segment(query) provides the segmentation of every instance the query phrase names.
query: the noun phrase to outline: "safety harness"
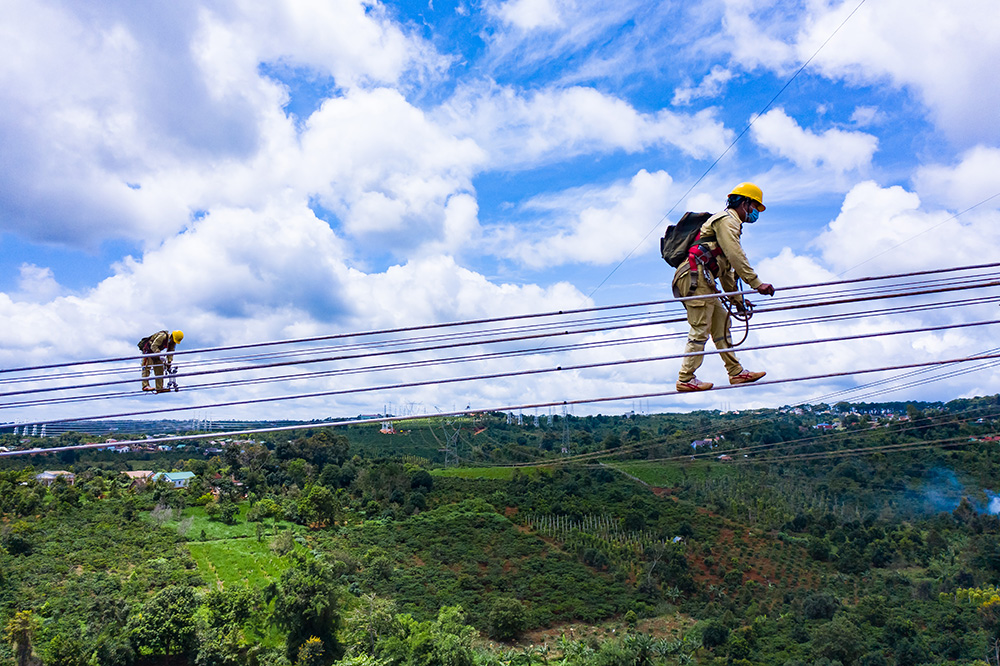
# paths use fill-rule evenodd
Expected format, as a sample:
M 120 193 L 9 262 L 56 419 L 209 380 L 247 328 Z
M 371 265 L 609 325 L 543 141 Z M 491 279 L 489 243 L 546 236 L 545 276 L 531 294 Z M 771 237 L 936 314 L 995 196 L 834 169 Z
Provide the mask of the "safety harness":
M 722 254 L 722 250 L 718 246 L 714 249 L 710 249 L 707 245 L 701 242 L 701 233 L 699 232 L 695 239 L 695 243 L 690 248 L 688 252 L 688 260 L 689 268 L 692 274 L 696 274 L 698 270 L 698 266 L 702 266 L 711 276 L 712 282 L 719 274 L 719 267 L 716 257 Z M 693 292 L 696 285 L 693 281 L 691 291 Z
M 690 280 L 689 295 L 695 292 L 697 285 L 696 275 L 700 270 L 704 274 L 707 282 L 714 284 L 719 275 L 720 270 L 718 264 L 717 257 L 723 254 L 721 247 L 710 248 L 701 239 L 701 233 L 699 232 L 688 252 L 688 263 L 692 279 Z M 737 347 L 747 339 L 749 331 L 749 322 L 752 316 L 753 306 L 746 298 L 742 299 L 742 311 L 735 301 L 728 297 L 723 296 L 719 298 L 725 305 L 731 318 L 744 322 L 746 330 L 740 342 L 732 343 L 731 347 Z M 737 276 L 736 281 L 737 291 L 741 291 L 741 279 Z

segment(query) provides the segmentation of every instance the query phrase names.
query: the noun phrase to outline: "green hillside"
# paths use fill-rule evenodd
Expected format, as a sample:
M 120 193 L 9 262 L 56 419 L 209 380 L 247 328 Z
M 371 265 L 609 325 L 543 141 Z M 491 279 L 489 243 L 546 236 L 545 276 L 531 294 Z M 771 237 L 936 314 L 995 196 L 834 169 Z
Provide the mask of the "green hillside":
M 94 452 L 4 459 L 0 468 L 0 663 L 92 664 L 549 664 L 684 664 L 875 665 L 988 663 L 1000 632 L 1000 522 L 992 510 L 999 456 L 996 397 L 936 405 L 822 405 L 747 413 L 573 417 L 517 423 L 500 413 L 474 420 L 395 423 L 396 435 L 376 428 L 321 429 L 229 444 L 221 454 L 205 456 L 194 447 L 161 455 Z M 160 484 L 131 487 L 122 470 L 172 468 L 195 473 L 186 489 Z M 34 477 L 44 468 L 75 473 L 46 487 Z

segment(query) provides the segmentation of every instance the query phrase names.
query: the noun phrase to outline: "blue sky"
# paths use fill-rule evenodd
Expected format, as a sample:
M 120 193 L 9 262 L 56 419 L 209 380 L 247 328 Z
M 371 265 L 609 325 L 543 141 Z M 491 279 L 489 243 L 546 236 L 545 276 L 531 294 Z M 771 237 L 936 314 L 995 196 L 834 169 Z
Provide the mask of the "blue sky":
M 184 1 L 160 5 L 11 0 L 0 9 L 0 309 L 10 326 L 0 342 L 0 365 L 7 367 L 129 354 L 137 338 L 160 328 L 184 328 L 191 348 L 667 298 L 671 272 L 657 255 L 657 236 L 685 210 L 719 209 L 731 186 L 748 179 L 763 187 L 768 210 L 744 235 L 745 249 L 762 278 L 780 287 L 828 280 L 861 263 L 848 276 L 941 268 L 963 261 L 941 251 L 941 237 L 967 239 L 982 251 L 974 264 L 1000 255 L 1000 197 L 949 222 L 949 217 L 1000 192 L 1000 87 L 993 82 L 1000 55 L 1000 16 L 993 0 L 961 0 L 946 5 L 925 0 L 622 2 L 523 0 L 376 2 L 302 0 L 271 3 Z M 860 368 L 978 351 L 986 339 L 981 331 L 825 349 L 751 352 L 743 361 L 777 376 L 794 376 L 806 364 Z M 433 404 L 514 404 L 521 396 L 614 395 L 670 388 L 676 367 L 547 383 L 413 393 L 396 400 Z M 844 386 L 835 384 L 666 399 L 656 409 L 778 406 Z M 907 390 L 890 399 L 939 399 L 1000 391 L 997 379 L 987 371 Z M 369 412 L 387 399 L 366 396 L 335 403 L 287 408 L 295 416 Z M 958 313 L 915 314 L 891 325 L 931 325 L 949 317 L 995 318 L 994 308 Z M 707 360 L 704 379 L 725 379 L 718 359 Z M 873 264 L 873 254 L 902 243 Z

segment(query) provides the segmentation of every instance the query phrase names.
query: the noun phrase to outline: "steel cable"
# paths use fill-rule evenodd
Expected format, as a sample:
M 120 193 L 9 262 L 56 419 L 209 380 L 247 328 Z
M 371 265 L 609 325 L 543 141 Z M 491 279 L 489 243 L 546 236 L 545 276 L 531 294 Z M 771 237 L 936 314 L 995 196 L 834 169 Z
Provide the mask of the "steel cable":
M 319 378 L 361 373 L 415 368 L 538 354 L 544 354 L 665 341 L 686 336 L 685 332 L 673 332 L 663 334 L 640 336 L 619 340 L 607 340 L 525 349 L 518 349 L 453 357 L 437 358 L 406 362 L 311 372 L 188 385 L 184 386 L 185 392 L 209 389 Z M 880 310 L 842 313 L 764 323 L 755 327 L 759 330 L 788 326 L 797 326 L 872 317 L 887 313 L 909 312 L 997 301 L 1000 297 L 989 297 Z M 120 397 L 135 397 L 135 391 L 104 393 L 0 403 L 0 409 L 18 407 L 81 402 Z M 75 388 L 106 386 L 109 382 L 71 387 L 50 387 L 45 391 L 63 391 Z M 2 396 L 21 394 L 16 391 Z M 35 390 L 22 393 L 40 392 Z M 134 383 L 133 379 L 124 383 Z
M 636 322 L 629 322 L 616 326 L 601 327 L 575 330 L 561 330 L 556 333 L 541 333 L 492 339 L 487 341 L 466 341 L 389 351 L 384 351 L 362 354 L 331 356 L 310 359 L 231 367 L 214 370 L 195 370 L 178 373 L 178 378 L 183 378 L 225 372 L 258 371 L 263 369 L 325 362 L 349 360 L 355 358 L 390 355 L 396 353 L 411 353 L 419 351 L 431 351 L 483 344 L 492 344 L 527 341 L 560 335 L 569 335 L 600 332 L 651 325 L 682 322 L 684 318 L 679 317 L 671 319 L 659 319 Z M 0 393 L 0 397 L 5 397 L 35 393 L 70 390 L 133 383 L 133 378 L 110 381 L 66 386 L 45 387 Z M 910 296 L 919 294 L 936 293 L 1000 285 L 1000 280 L 984 283 L 965 283 L 915 291 L 904 295 Z M 901 294 L 880 294 L 857 298 L 842 298 L 836 301 L 826 301 L 822 305 L 836 305 L 859 302 L 865 300 L 897 297 Z M 756 310 L 761 314 L 810 307 L 804 303 L 794 305 L 771 305 L 767 307 L 760 307 Z M 643 313 L 644 318 L 654 313 Z M 936 307 L 932 304 L 926 307 Z
M 458 321 L 348 333 L 341 333 L 322 336 L 214 347 L 190 350 L 174 350 L 173 355 L 182 356 L 200 353 L 208 353 L 339 339 L 346 339 L 466 326 L 489 324 L 501 322 L 583 314 L 633 308 L 659 306 L 681 303 L 685 301 L 727 296 L 756 294 L 756 290 L 745 290 L 738 292 L 722 292 L 708 296 L 695 296 L 602 306 Z M 874 276 L 780 287 L 782 292 L 816 289 L 831 286 L 896 280 L 926 275 L 941 274 L 1000 267 L 1000 263 L 988 263 L 978 265 L 926 270 L 882 276 Z M 132 355 L 0 369 L 0 375 L 38 370 L 136 360 L 161 354 Z M 983 286 L 996 286 L 994 282 Z M 926 293 L 937 293 L 933 290 Z

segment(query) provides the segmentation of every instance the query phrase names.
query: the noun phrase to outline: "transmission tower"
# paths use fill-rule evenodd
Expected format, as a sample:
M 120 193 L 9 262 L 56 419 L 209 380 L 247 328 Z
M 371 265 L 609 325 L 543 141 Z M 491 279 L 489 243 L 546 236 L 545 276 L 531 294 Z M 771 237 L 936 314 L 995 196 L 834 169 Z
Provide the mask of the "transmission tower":
M 445 446 L 442 450 L 445 455 L 444 465 L 446 467 L 452 464 L 457 465 L 459 461 L 458 450 L 458 439 L 462 428 L 456 428 L 452 434 L 447 436 L 447 440 Z

